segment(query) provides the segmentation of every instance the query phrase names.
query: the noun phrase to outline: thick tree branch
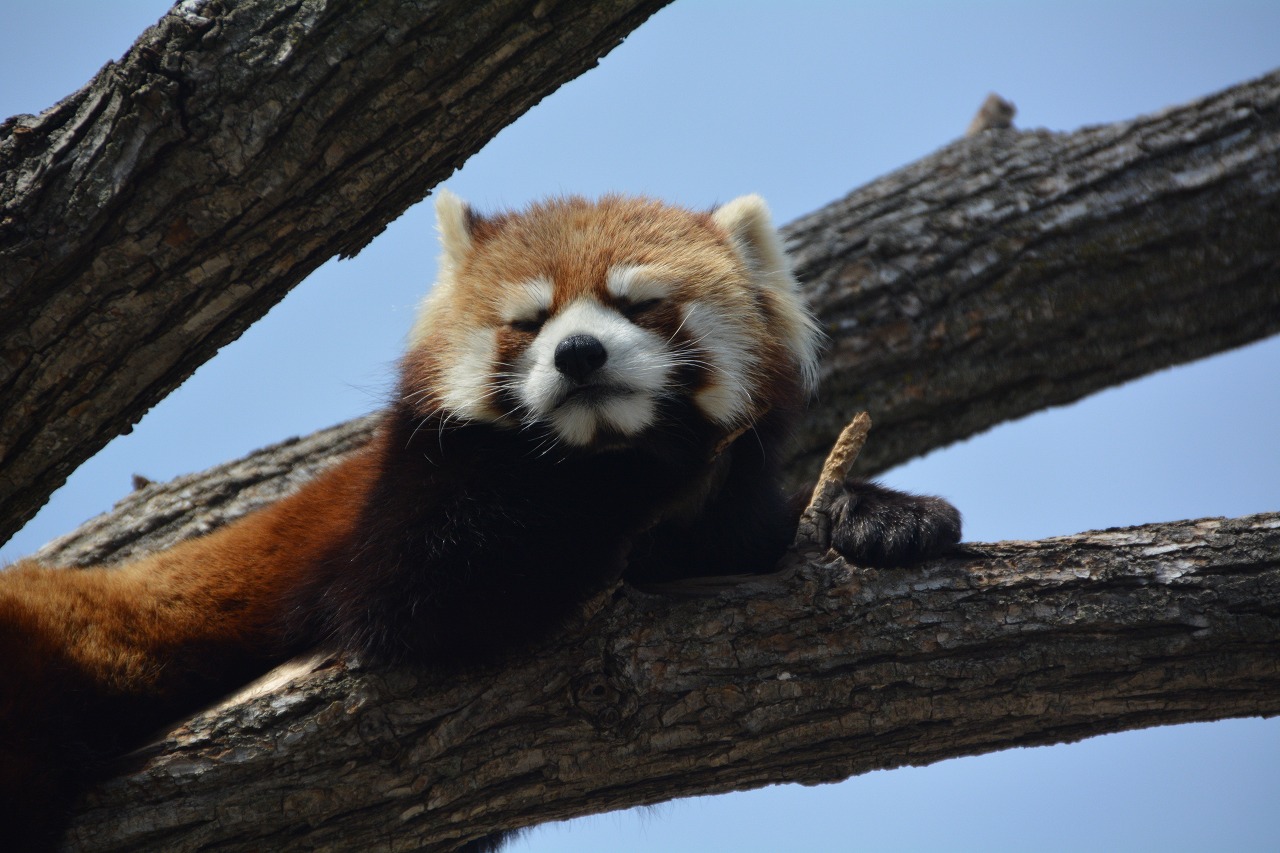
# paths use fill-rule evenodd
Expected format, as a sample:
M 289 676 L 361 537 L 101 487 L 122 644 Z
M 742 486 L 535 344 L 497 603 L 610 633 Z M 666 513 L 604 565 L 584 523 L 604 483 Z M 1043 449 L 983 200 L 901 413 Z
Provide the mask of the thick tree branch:
M 22 525 L 76 466 L 117 436 L 330 256 L 351 256 L 506 125 L 559 85 L 586 70 L 667 0 L 606 0 L 589 3 L 507 0 L 422 2 L 399 0 L 330 3 L 323 0 L 208 0 L 178 4 L 117 63 L 109 63 L 86 87 L 39 116 L 15 116 L 0 125 L 0 409 L 0 542 Z
M 796 476 L 811 479 L 850 412 L 867 409 L 877 423 L 876 437 L 859 460 L 860 470 L 877 472 L 1003 422 L 1160 369 L 1263 338 L 1280 328 L 1280 80 L 1280 71 L 1205 99 L 1144 118 L 1062 134 L 993 130 L 957 142 L 786 227 L 797 269 L 832 338 L 819 404 L 803 435 Z
M 782 781 L 827 782 L 867 771 L 1022 745 L 1056 743 L 1140 726 L 1280 712 L 1280 514 L 1232 520 L 1208 519 L 981 547 L 983 557 L 946 560 L 912 570 L 860 570 L 819 552 L 797 555 L 788 571 L 708 599 L 677 600 L 620 587 L 595 602 L 581 624 L 500 672 L 447 677 L 405 670 L 363 670 L 321 658 L 280 675 L 263 696 L 241 698 L 170 733 L 150 762 L 95 791 L 74 823 L 68 848 L 76 851 L 226 849 L 441 849 L 492 830 L 694 794 L 744 789 Z

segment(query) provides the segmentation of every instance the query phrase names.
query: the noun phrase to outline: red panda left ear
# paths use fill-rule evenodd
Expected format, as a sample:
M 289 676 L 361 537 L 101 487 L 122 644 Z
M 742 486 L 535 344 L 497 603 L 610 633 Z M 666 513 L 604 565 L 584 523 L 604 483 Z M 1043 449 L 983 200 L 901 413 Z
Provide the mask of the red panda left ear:
M 774 323 L 793 356 L 801 375 L 802 384 L 809 393 L 816 391 L 818 375 L 817 364 L 822 335 L 805 303 L 766 203 L 759 195 L 751 194 L 734 199 L 714 211 L 712 217 L 713 223 L 727 233 L 736 252 L 746 264 L 756 285 L 768 296 L 770 322 Z
M 759 274 L 790 273 L 782 244 L 765 201 L 759 195 L 752 194 L 739 197 L 721 206 L 712 213 L 713 222 L 729 235 L 736 249 L 753 271 Z
M 435 207 L 437 219 L 437 226 L 443 251 L 441 260 L 442 266 L 451 269 L 456 269 L 471 250 L 473 244 L 472 233 L 475 216 L 466 202 L 457 195 L 446 189 L 437 189 Z

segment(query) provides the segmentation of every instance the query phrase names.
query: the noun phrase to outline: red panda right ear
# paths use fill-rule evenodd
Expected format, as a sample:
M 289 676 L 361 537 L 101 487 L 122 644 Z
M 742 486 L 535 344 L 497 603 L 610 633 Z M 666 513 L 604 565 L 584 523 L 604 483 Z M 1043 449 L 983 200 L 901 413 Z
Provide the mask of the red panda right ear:
M 458 271 L 474 247 L 473 231 L 478 219 L 466 202 L 447 189 L 438 188 L 435 192 L 436 225 L 442 249 L 434 285 L 420 304 L 408 341 L 410 350 L 418 349 L 434 332 L 446 328 L 439 319 L 440 309 L 457 298 L 453 294 Z
M 437 219 L 437 226 L 443 251 L 441 265 L 450 269 L 456 269 L 470 252 L 473 244 L 472 231 L 475 217 L 468 204 L 457 195 L 446 189 L 437 189 L 435 207 Z

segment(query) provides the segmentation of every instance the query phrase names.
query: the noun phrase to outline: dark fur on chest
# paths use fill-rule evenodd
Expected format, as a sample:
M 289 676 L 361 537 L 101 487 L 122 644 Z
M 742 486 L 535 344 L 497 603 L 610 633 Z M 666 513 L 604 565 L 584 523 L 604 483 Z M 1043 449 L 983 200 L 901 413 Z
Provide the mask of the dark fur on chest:
M 661 428 L 622 448 L 591 452 L 548 449 L 542 436 L 484 424 L 444 427 L 434 420 L 418 423 L 406 408 L 392 409 L 376 442 L 380 459 L 376 480 L 358 522 L 359 537 L 317 575 L 314 586 L 321 622 L 312 627 L 342 644 L 384 658 L 465 665 L 491 661 L 561 623 L 583 600 L 621 577 L 638 539 L 645 577 L 660 573 L 656 565 L 679 551 L 688 551 L 672 569 L 686 575 L 701 551 L 731 561 L 744 550 L 728 547 L 730 536 L 707 537 L 706 516 L 722 516 L 738 528 L 740 507 L 761 503 L 736 499 L 722 507 L 728 494 L 759 492 L 765 468 L 760 437 L 749 432 L 719 458 L 714 451 L 719 435 L 678 403 L 670 403 Z M 772 541 L 765 552 L 749 548 L 771 564 L 779 550 Z M 775 512 L 781 499 L 765 500 L 760 512 Z M 767 528 L 786 527 L 785 519 L 774 518 Z

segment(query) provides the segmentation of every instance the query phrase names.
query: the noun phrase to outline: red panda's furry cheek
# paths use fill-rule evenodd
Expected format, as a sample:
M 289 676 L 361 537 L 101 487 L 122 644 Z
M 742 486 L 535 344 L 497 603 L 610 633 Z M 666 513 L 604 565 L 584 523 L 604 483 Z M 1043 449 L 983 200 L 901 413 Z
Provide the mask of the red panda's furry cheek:
M 703 354 L 705 383 L 694 393 L 694 401 L 699 410 L 711 421 L 723 427 L 732 427 L 746 422 L 753 416 L 752 403 L 757 378 L 761 371 L 758 358 L 758 335 L 754 337 L 741 312 L 724 311 L 707 302 L 693 301 L 685 306 L 682 325 Z
M 492 328 L 472 328 L 454 331 L 438 358 L 442 367 L 438 374 L 438 385 L 436 396 L 446 416 L 470 421 L 491 422 L 501 421 L 505 417 L 494 376 L 495 365 L 498 361 L 499 343 L 497 330 Z

